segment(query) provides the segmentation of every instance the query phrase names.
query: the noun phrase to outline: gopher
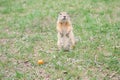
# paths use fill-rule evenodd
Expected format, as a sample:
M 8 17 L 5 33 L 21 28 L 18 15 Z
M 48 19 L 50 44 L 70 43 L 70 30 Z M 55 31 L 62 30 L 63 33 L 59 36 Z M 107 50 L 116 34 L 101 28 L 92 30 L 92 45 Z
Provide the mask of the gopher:
M 58 16 L 57 25 L 57 32 L 58 32 L 57 36 L 58 40 L 57 42 L 58 48 L 59 50 L 64 49 L 62 50 L 68 51 L 72 49 L 75 45 L 75 38 L 74 37 L 72 24 L 69 16 L 67 13 L 68 12 L 60 12 Z

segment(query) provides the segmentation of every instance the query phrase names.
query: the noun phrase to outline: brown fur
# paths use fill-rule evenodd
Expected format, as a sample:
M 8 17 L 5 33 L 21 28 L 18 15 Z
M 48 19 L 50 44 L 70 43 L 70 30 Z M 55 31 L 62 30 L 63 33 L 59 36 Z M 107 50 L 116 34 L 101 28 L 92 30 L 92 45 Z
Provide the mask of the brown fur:
M 72 23 L 71 23 L 69 15 L 65 12 L 61 12 L 58 17 L 57 25 L 57 29 L 58 35 L 57 34 L 58 40 L 57 44 L 59 49 L 61 50 L 63 47 L 64 50 L 68 50 L 73 49 L 71 48 L 75 45 L 75 41 L 73 31 Z

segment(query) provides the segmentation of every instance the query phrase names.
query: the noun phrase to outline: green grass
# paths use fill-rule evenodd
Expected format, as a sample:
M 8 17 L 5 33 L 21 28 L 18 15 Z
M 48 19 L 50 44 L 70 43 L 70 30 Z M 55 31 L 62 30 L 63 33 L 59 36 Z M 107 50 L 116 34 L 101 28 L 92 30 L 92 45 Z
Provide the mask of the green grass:
M 50 0 L 0 0 L 0 80 L 45 80 L 49 79 L 50 80 L 120 80 L 120 0 L 71 0 L 67 1 L 63 0 L 56 1 Z M 76 37 L 80 37 L 81 40 L 77 43 L 75 49 L 69 52 L 57 51 L 57 44 L 56 46 L 57 41 L 56 22 L 58 13 L 62 11 L 66 11 L 70 14 L 74 29 L 74 33 Z M 36 61 L 42 58 L 46 63 L 42 65 L 38 65 Z

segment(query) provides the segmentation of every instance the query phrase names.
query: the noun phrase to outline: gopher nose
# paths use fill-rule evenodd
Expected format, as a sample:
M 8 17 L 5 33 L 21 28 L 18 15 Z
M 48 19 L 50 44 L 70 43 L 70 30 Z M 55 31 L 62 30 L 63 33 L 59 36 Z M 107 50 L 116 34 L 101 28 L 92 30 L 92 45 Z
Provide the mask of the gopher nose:
M 64 21 L 66 18 L 66 16 L 63 16 Z
M 62 16 L 65 18 L 66 18 L 66 16 Z

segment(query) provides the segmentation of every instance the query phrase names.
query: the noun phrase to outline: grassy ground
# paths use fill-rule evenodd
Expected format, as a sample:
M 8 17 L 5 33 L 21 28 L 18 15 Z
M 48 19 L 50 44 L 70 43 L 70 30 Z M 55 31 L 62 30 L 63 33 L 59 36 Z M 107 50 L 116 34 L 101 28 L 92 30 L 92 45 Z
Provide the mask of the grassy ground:
M 57 1 L 51 0 L 0 0 L 0 80 L 120 80 L 120 0 L 67 0 L 69 1 L 61 0 Z M 82 38 L 77 44 L 75 49 L 69 52 L 62 52 L 57 51 L 57 47 L 56 42 L 57 42 L 56 31 L 56 22 L 59 11 L 65 11 L 69 13 L 71 17 L 73 24 L 75 36 Z M 36 61 L 42 58 L 46 63 L 42 65 L 38 65 Z

